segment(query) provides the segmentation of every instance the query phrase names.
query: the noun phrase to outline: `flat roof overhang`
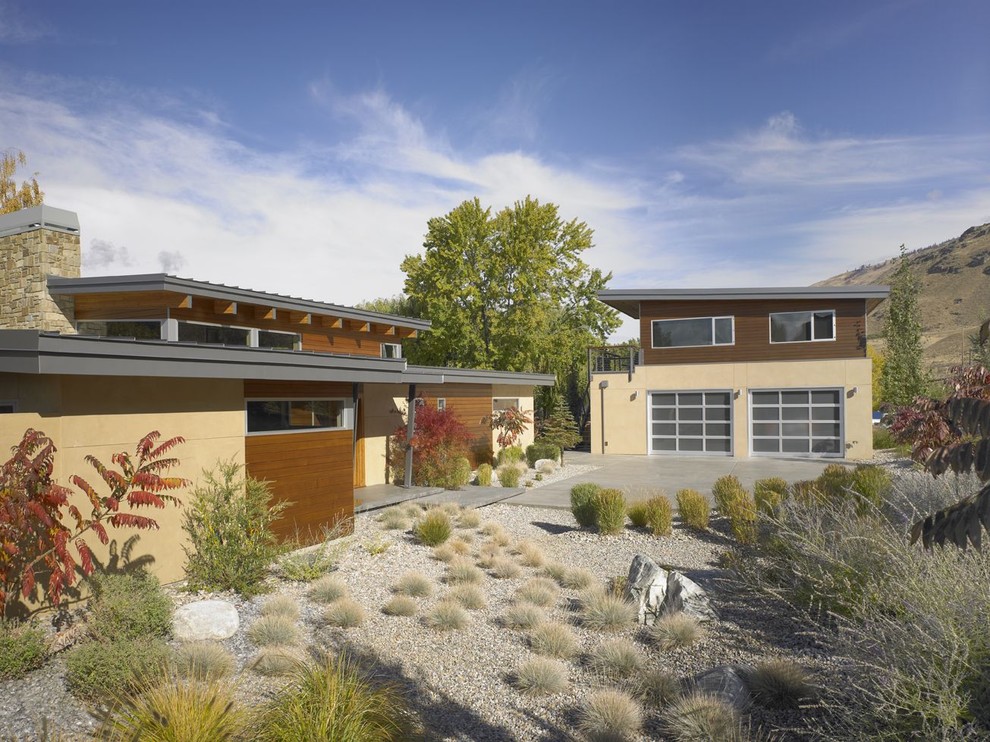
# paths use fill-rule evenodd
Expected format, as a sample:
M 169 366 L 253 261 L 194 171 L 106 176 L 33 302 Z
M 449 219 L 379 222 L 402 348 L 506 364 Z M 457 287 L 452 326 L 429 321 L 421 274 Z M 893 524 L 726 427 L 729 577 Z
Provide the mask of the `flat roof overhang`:
M 74 375 L 271 380 L 385 383 L 435 383 L 435 376 L 407 370 L 405 360 L 266 349 L 73 335 L 63 335 L 32 330 L 0 330 L 0 372 L 48 375 Z
M 685 301 L 807 299 L 865 299 L 867 312 L 871 311 L 890 294 L 889 286 L 873 285 L 859 286 L 766 287 L 674 289 L 611 289 L 598 292 L 597 297 L 602 302 L 633 318 L 640 319 L 640 302 L 645 301 Z
M 435 384 L 452 383 L 481 384 L 501 384 L 531 386 L 553 386 L 556 382 L 556 375 L 548 374 L 475 369 L 440 367 L 408 366 L 408 373 L 428 377 L 426 381 L 420 381 L 416 383 L 431 383 Z
M 47 287 L 50 294 L 70 296 L 111 293 L 167 292 L 179 295 L 200 297 L 257 306 L 271 307 L 279 310 L 331 316 L 349 320 L 402 327 L 418 331 L 427 330 L 432 326 L 430 321 L 341 306 L 328 303 L 177 277 L 166 274 L 137 274 L 131 275 L 73 278 L 68 278 L 51 275 L 47 277 Z

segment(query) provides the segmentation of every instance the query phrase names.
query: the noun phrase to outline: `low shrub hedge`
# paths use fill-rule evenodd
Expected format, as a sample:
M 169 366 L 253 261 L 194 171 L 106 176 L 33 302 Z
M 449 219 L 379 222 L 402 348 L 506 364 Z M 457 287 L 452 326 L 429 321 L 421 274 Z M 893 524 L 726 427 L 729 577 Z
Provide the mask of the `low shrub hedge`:
M 0 622 L 0 680 L 18 678 L 43 665 L 46 657 L 46 637 L 44 629 L 34 624 L 18 624 L 4 622 Z
M 592 503 L 594 498 L 602 489 L 599 485 L 592 483 L 582 483 L 573 486 L 570 492 L 571 510 L 579 526 L 583 528 L 589 528 L 595 526 L 595 512 Z
M 526 447 L 526 459 L 530 468 L 535 468 L 536 461 L 543 459 L 547 459 L 559 461 L 561 452 L 559 447 L 549 442 L 539 440 Z
M 171 601 L 163 591 L 156 577 L 139 572 L 133 573 L 102 574 L 91 580 L 92 596 L 89 601 L 88 625 L 91 634 L 104 641 L 145 637 L 164 637 L 170 635 L 173 609 Z

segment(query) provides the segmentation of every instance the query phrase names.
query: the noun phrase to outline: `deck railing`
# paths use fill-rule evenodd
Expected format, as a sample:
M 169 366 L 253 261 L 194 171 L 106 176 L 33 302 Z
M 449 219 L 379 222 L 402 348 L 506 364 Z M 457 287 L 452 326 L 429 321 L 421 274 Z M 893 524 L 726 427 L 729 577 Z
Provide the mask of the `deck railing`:
M 633 346 L 603 346 L 601 347 L 589 347 L 588 352 L 588 361 L 589 375 L 608 373 L 625 373 L 631 376 L 640 361 L 640 349 Z

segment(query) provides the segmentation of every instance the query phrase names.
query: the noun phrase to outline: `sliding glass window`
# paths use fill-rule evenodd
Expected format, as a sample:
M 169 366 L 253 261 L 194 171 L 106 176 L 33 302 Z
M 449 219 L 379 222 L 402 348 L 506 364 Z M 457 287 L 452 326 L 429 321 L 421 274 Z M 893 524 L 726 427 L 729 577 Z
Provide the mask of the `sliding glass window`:
M 352 402 L 346 399 L 321 399 L 317 400 L 247 400 L 247 433 L 300 432 L 316 430 L 341 430 L 352 429 Z
M 835 314 L 834 310 L 791 312 L 770 314 L 770 339 L 772 343 L 827 341 L 835 339 Z
M 710 317 L 656 320 L 652 322 L 653 348 L 679 347 L 695 347 L 729 345 L 734 344 L 734 317 L 729 316 Z

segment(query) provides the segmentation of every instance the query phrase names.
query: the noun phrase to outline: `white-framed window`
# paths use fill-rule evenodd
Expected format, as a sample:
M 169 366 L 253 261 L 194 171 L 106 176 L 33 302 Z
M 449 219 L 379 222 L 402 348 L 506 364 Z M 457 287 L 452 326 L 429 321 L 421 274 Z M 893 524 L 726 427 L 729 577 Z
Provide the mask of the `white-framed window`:
M 401 344 L 395 343 L 381 343 L 381 357 L 386 358 L 395 359 L 402 358 L 402 348 Z
M 717 317 L 703 317 L 654 320 L 652 324 L 652 348 L 696 347 L 734 345 L 734 316 L 719 316 Z
M 497 397 L 492 399 L 492 406 L 493 412 L 507 410 L 511 408 L 520 409 L 520 402 L 519 398 L 511 398 Z
M 344 398 L 325 398 L 323 399 L 250 399 L 246 401 L 246 422 L 247 434 L 262 434 L 285 433 L 338 430 L 349 430 L 353 428 L 353 407 L 352 400 Z
M 0 400 L 0 414 L 11 414 L 16 412 L 17 406 L 16 401 L 10 400 Z
M 251 331 L 250 346 L 257 347 L 284 350 L 301 350 L 301 336 L 299 333 L 262 329 L 255 329 Z
M 163 327 L 163 321 L 159 320 L 87 320 L 76 322 L 76 331 L 81 335 L 107 337 L 117 337 L 158 340 L 166 339 Z
M 770 322 L 770 343 L 831 341 L 835 341 L 835 310 L 815 310 L 810 311 L 771 313 L 769 318 Z
M 437 398 L 437 409 L 443 412 L 446 408 L 446 398 Z
M 178 341 L 207 344 L 217 344 L 250 347 L 251 329 L 226 325 L 179 320 L 178 325 Z

